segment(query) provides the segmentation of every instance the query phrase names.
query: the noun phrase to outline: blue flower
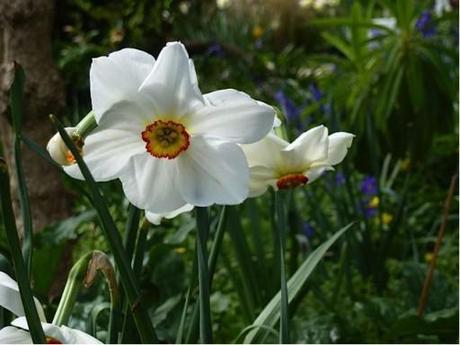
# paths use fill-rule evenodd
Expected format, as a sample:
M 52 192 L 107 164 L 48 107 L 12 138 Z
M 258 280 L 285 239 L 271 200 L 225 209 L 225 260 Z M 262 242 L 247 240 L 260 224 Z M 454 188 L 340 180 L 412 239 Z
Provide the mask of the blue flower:
M 342 172 L 337 172 L 335 178 L 335 180 L 336 186 L 340 186 L 344 185 L 346 181 L 345 176 Z
M 365 196 L 370 197 L 371 197 L 377 194 L 377 181 L 375 177 L 373 176 L 365 176 L 363 180 L 361 181 L 360 186 L 360 190 Z
M 417 30 L 421 33 L 423 37 L 431 37 L 435 35 L 436 33 L 436 29 L 433 23 L 432 22 L 432 15 L 430 11 L 425 9 L 417 20 L 415 26 Z
M 285 94 L 283 90 L 279 89 L 281 90 L 276 91 L 274 95 L 275 100 L 279 103 L 281 107 L 283 112 L 286 116 L 288 121 L 298 121 L 300 117 L 301 109 L 295 105 L 295 103 Z
M 366 219 L 368 219 L 376 216 L 377 214 L 377 208 L 371 207 L 370 207 L 366 204 L 364 204 L 363 207 L 364 215 Z
M 210 45 L 206 51 L 206 54 L 213 56 L 219 57 L 223 57 L 225 56 L 225 52 L 221 45 L 218 43 L 214 43 Z
M 303 233 L 306 237 L 310 239 L 313 235 L 314 235 L 315 231 L 314 227 L 309 223 L 304 221 L 302 229 Z
M 323 94 L 319 88 L 317 87 L 316 83 L 311 83 L 309 86 L 309 90 L 312 95 L 314 101 L 318 102 L 322 99 L 323 95 Z

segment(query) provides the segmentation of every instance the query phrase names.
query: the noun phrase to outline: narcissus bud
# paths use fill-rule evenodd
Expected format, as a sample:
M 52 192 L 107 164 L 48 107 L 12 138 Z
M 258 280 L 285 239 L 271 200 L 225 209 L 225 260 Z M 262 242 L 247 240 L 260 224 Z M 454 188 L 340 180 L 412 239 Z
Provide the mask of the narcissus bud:
M 76 162 L 72 154 L 65 144 L 60 134 L 56 133 L 49 141 L 47 145 L 47 150 L 52 158 L 59 164 L 64 166 L 65 165 L 70 165 Z M 75 132 L 75 127 L 66 127 L 65 129 L 71 137 Z

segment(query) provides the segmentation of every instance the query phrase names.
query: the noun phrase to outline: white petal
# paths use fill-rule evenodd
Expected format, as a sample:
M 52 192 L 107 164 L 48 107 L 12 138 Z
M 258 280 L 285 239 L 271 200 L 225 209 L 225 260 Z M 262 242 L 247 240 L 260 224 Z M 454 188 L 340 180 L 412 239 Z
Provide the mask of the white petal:
M 308 184 L 309 184 L 319 178 L 325 171 L 330 170 L 334 170 L 331 166 L 323 165 L 324 166 L 319 166 L 308 169 L 308 171 L 304 174 L 308 179 Z
M 193 134 L 200 135 L 204 135 L 232 142 L 245 144 L 255 142 L 263 138 L 272 128 L 274 123 L 275 113 L 274 109 L 266 104 L 254 100 L 244 93 L 231 89 L 213 92 L 203 96 L 206 100 L 207 106 L 199 109 L 187 118 L 190 123 L 190 130 Z
M 282 152 L 289 144 L 288 142 L 277 136 L 272 132 L 263 139 L 253 144 L 241 145 L 242 148 L 246 156 L 248 163 L 250 167 L 257 166 L 263 166 L 273 169 L 271 170 L 277 169 L 281 166 L 284 166 Z
M 59 133 L 56 133 L 49 141 L 47 145 L 47 150 L 52 158 L 60 165 L 68 165 L 69 163 L 67 159 L 67 155 L 68 149 Z M 71 136 L 75 131 L 75 127 L 66 127 L 65 129 L 67 133 Z
M 120 175 L 121 171 L 127 164 L 130 158 L 136 155 L 142 154 L 146 152 L 145 148 L 145 144 L 140 136 L 124 130 L 107 128 L 99 127 L 85 139 L 85 143 L 83 147 L 83 158 L 95 180 L 98 181 L 106 181 L 114 179 Z M 78 179 L 84 179 L 77 164 L 64 167 L 64 171 L 69 175 Z
M 101 119 L 112 106 L 122 101 L 128 101 L 138 105 L 139 109 L 144 111 L 148 111 L 149 103 L 138 91 L 139 87 L 148 75 L 152 69 L 155 61 L 153 57 L 146 53 L 135 49 L 124 49 L 113 53 L 106 57 L 100 57 L 93 60 L 90 71 L 90 82 L 92 105 L 97 121 Z
M 179 118 L 196 107 L 202 106 L 204 102 L 201 94 L 198 90 L 196 76 L 193 65 L 189 60 L 188 54 L 183 44 L 176 42 L 170 42 L 164 47 L 160 53 L 152 71 L 140 87 L 139 92 L 149 98 L 155 107 L 156 115 L 160 117 L 165 116 Z
M 177 182 L 179 186 L 180 192 L 185 200 L 190 204 L 197 206 L 208 206 L 215 203 L 220 204 L 240 204 L 248 195 L 249 171 L 245 157 L 241 149 L 238 145 L 231 143 L 219 142 L 198 137 L 193 137 L 190 146 L 187 151 L 178 157 L 178 178 Z
M 250 168 L 250 197 L 256 197 L 262 195 L 266 191 L 269 186 L 272 186 L 276 191 L 276 184 L 277 178 L 273 170 L 263 166 L 255 166 Z
M 15 327 L 8 326 L 3 328 L 0 331 L 0 344 L 33 344 L 32 339 L 29 333 L 29 332 L 19 329 Z
M 315 162 L 322 161 L 326 160 L 328 155 L 328 130 L 325 126 L 321 125 L 313 128 L 303 133 L 292 143 L 287 147 L 286 147 L 285 151 L 292 151 L 296 155 L 298 160 L 302 160 L 305 165 L 309 165 Z
M 335 165 L 340 163 L 345 157 L 349 148 L 350 148 L 354 137 L 354 135 L 349 133 L 343 132 L 337 132 L 329 136 L 329 143 L 327 163 L 329 165 Z
M 64 326 L 57 326 L 53 324 L 42 322 L 41 325 L 43 329 L 45 336 L 54 338 L 65 344 L 101 344 L 101 342 L 95 338 L 79 330 L 74 329 Z M 20 328 L 24 330 L 28 330 L 29 329 L 27 321 L 25 317 L 21 317 L 14 320 L 11 324 L 16 327 Z
M 0 271 L 0 306 L 10 311 L 17 316 L 21 316 L 25 315 L 20 295 L 19 288 L 17 282 L 5 273 Z M 46 321 L 43 309 L 39 301 L 34 297 L 34 300 L 39 317 L 41 321 Z
M 102 342 L 86 333 L 79 330 L 70 328 L 65 326 L 61 326 L 60 329 L 62 334 L 64 338 L 62 343 L 71 344 L 102 344 Z
M 119 177 L 123 185 L 123 189 L 128 200 L 140 209 L 146 209 L 152 212 L 159 213 L 171 212 L 185 205 L 186 203 L 178 191 L 178 185 L 176 181 L 177 171 L 177 159 L 170 160 L 155 158 L 146 152 L 141 155 L 133 156 Z
M 155 213 L 147 211 L 145 213 L 147 220 L 151 223 L 158 226 L 163 218 L 170 219 L 174 218 L 179 215 L 183 213 L 191 211 L 194 208 L 193 205 L 187 204 L 179 208 L 174 211 L 166 213 Z

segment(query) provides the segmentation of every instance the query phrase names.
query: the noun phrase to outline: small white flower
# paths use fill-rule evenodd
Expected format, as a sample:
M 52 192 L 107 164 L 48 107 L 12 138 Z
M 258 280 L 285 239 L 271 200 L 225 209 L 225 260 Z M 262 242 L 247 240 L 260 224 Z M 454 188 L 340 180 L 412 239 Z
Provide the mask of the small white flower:
M 47 145 L 47 150 L 54 161 L 63 166 L 70 165 L 75 162 L 74 158 L 69 149 L 68 149 L 59 133 L 56 133 L 49 141 Z M 75 127 L 66 127 L 65 129 L 67 133 L 71 136 L 75 131 Z
M 48 344 L 103 344 L 99 340 L 81 331 L 64 326 L 58 326 L 43 322 L 41 324 Z M 0 330 L 0 344 L 33 344 L 32 339 L 28 330 L 28 325 L 25 317 L 20 317 L 12 321 L 12 326 L 7 326 Z
M 159 225 L 161 222 L 163 218 L 170 219 L 174 218 L 179 215 L 186 212 L 189 212 L 194 208 L 193 205 L 187 204 L 171 212 L 165 213 L 155 213 L 147 211 L 145 213 L 147 220 L 151 223 L 155 225 Z
M 0 272 L 0 306 L 10 311 L 15 315 L 20 317 L 11 322 L 12 326 L 3 327 L 0 331 L 0 344 L 32 344 L 32 340 L 28 330 L 27 321 L 23 315 L 25 315 L 17 282 L 3 272 Z M 81 331 L 64 326 L 57 326 L 44 322 L 46 321 L 43 309 L 39 301 L 35 297 L 34 300 L 44 333 L 47 339 L 48 343 L 88 344 L 96 343 L 100 344 L 101 342 L 89 335 Z
M 19 288 L 17 282 L 5 273 L 0 271 L 0 306 L 10 311 L 15 315 L 19 316 L 23 316 L 25 315 L 20 295 Z M 42 321 L 46 321 L 45 315 L 41 304 L 38 299 L 34 298 L 35 305 L 40 319 Z
M 315 181 L 325 170 L 333 170 L 332 166 L 341 162 L 345 157 L 348 149 L 351 145 L 354 135 L 346 132 L 338 132 L 328 136 L 328 129 L 322 125 L 311 129 L 300 135 L 294 142 L 290 143 L 271 133 L 262 140 L 256 143 L 242 146 L 249 164 L 251 177 L 250 184 L 250 197 L 258 196 L 264 193 L 270 185 L 274 190 L 291 188 Z
M 91 172 L 97 181 L 105 181 L 117 178 L 121 180 L 124 192 L 129 201 L 139 208 L 155 213 L 167 213 L 172 212 L 188 204 L 196 206 L 208 206 L 212 204 L 240 204 L 248 195 L 249 171 L 245 157 L 238 144 L 253 143 L 263 138 L 273 127 L 275 113 L 272 107 L 252 99 L 245 93 L 230 89 L 217 91 L 202 95 L 199 89 L 194 66 L 182 44 L 174 41 L 161 50 L 157 61 L 149 54 L 133 49 L 125 49 L 94 60 L 90 71 L 91 97 L 98 128 L 84 139 L 83 156 Z M 69 175 L 82 179 L 81 173 L 75 164 L 64 168 Z

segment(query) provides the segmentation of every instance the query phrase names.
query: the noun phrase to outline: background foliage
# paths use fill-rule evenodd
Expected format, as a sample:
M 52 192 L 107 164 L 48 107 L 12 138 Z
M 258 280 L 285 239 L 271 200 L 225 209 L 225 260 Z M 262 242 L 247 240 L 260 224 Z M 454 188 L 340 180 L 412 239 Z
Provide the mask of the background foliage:
M 292 307 L 293 342 L 320 343 L 428 342 L 458 342 L 458 194 L 449 212 L 447 231 L 441 248 L 424 318 L 415 317 L 421 289 L 432 254 L 451 177 L 458 169 L 458 10 L 436 14 L 430 1 L 324 1 L 321 7 L 314 1 L 239 0 L 223 1 L 122 0 L 118 1 L 63 0 L 57 2 L 54 37 L 55 57 L 67 86 L 67 123 L 75 123 L 91 109 L 88 73 L 92 58 L 125 47 L 139 48 L 156 56 L 166 41 L 182 40 L 194 60 L 202 92 L 223 88 L 236 88 L 279 108 L 285 126 L 284 135 L 291 140 L 310 126 L 325 124 L 332 132 L 340 130 L 357 134 L 351 153 L 341 167 L 313 184 L 289 194 L 288 274 L 293 274 L 306 257 L 340 228 L 353 221 L 357 224 L 331 248 Z M 250 325 L 279 288 L 272 224 L 273 194 L 247 201 L 242 206 L 227 208 L 226 232 L 216 270 L 211 300 L 216 342 L 233 342 L 245 327 Z M 164 342 L 175 342 L 187 290 L 194 273 L 194 236 L 188 236 L 195 226 L 190 213 L 148 229 L 146 250 L 140 271 L 142 289 L 160 338 Z M 59 271 L 63 261 L 72 263 L 90 249 L 109 250 L 99 230 L 95 212 L 86 197 L 84 185 L 63 176 L 63 182 L 76 191 L 75 216 L 47 228 L 36 237 L 33 266 L 34 288 L 50 315 L 54 312 L 64 272 Z M 108 320 L 108 295 L 104 284 L 99 283 L 81 293 L 70 323 L 103 339 Z M 119 229 L 124 229 L 129 212 L 118 181 L 101 185 Z M 2 230 L 0 240 L 2 256 L 1 268 L 8 270 L 8 254 Z M 185 340 L 196 341 L 196 330 L 185 329 Z M 394 18 L 391 26 L 374 18 Z M 265 341 L 278 341 L 270 336 Z

